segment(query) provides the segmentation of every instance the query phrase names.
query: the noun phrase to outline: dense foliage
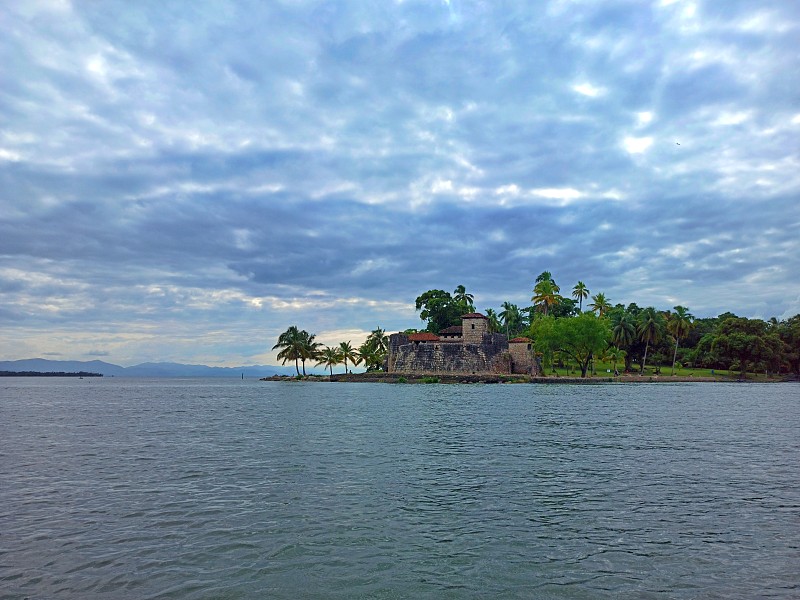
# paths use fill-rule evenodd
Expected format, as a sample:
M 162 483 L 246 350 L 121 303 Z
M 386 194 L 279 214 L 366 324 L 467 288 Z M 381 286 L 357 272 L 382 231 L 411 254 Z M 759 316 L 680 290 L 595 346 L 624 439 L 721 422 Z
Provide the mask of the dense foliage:
M 545 270 L 534 281 L 530 307 L 520 307 L 510 302 L 503 302 L 499 309 L 487 308 L 483 311 L 488 320 L 490 331 L 504 333 L 510 338 L 522 335 L 530 337 L 544 368 L 569 365 L 577 366 L 584 378 L 596 359 L 608 362 L 616 372 L 618 363 L 627 372 L 645 373 L 648 368 L 659 374 L 662 367 L 671 367 L 672 374 L 679 367 L 738 370 L 743 378 L 750 372 L 771 375 L 792 374 L 800 378 L 800 314 L 785 320 L 746 319 L 729 312 L 710 318 L 695 318 L 685 306 L 677 305 L 671 310 L 660 310 L 652 306 L 641 308 L 635 303 L 614 305 L 602 292 L 593 294 L 581 280 L 570 291 L 572 298 L 563 296 L 551 273 Z M 363 363 L 368 371 L 381 370 L 388 351 L 388 338 L 380 327 L 373 330 L 362 345 L 354 349 L 348 340 L 331 349 L 315 342 L 315 336 L 294 326 L 282 333 L 273 349 L 281 348 L 278 357 L 285 363 L 293 359 L 299 377 L 301 363 L 304 376 L 306 360 L 314 360 L 333 374 L 333 367 L 342 364 L 345 370 Z M 460 284 L 452 294 L 440 289 L 428 290 L 416 298 L 415 305 L 428 332 L 437 333 L 453 325 L 460 325 L 462 315 L 475 312 L 474 297 Z

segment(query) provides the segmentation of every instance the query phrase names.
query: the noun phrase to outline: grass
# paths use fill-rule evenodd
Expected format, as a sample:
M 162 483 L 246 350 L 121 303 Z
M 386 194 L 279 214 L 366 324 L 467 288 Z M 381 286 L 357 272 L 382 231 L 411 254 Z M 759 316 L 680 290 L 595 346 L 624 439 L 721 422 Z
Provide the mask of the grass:
M 739 378 L 740 374 L 738 370 L 726 370 L 703 368 L 694 368 L 676 367 L 674 376 L 683 377 L 712 377 L 735 380 Z M 595 361 L 595 377 L 607 378 L 613 375 L 612 363 L 608 362 Z M 556 368 L 556 373 L 561 377 L 581 377 L 580 369 L 572 366 L 572 369 Z M 762 373 L 754 374 L 750 371 L 747 375 L 747 380 L 766 381 L 769 379 Z M 671 365 L 660 365 L 660 373 L 659 377 L 670 377 L 672 373 Z M 651 376 L 656 375 L 656 369 L 659 365 L 648 365 L 645 369 L 644 376 Z M 639 375 L 639 365 L 633 364 L 631 375 Z M 622 376 L 626 374 L 622 372 L 623 365 L 618 363 L 617 368 Z M 591 377 L 591 367 L 587 373 L 587 377 Z M 552 369 L 546 375 L 553 376 Z

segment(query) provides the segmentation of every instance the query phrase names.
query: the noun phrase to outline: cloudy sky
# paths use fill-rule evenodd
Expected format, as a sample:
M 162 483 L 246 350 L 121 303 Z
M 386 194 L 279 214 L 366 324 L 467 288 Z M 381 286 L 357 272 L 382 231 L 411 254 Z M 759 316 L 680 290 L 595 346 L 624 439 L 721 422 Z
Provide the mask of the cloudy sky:
M 800 7 L 796 0 L 591 0 L 509 1 L 423 0 L 360 2 L 299 0 L 184 2 L 30 0 L 0 3 L 0 358 L 102 359 L 124 365 L 161 360 L 226 365 L 275 363 L 271 347 L 287 325 L 298 324 L 329 344 L 361 338 L 376 326 L 392 331 L 420 325 L 413 299 L 426 289 L 468 287 L 480 311 L 508 300 L 527 307 L 536 274 L 548 269 L 564 290 L 580 280 L 612 301 L 668 308 L 683 303 L 697 316 L 714 316 L 728 309 L 743 316 L 784 317 L 800 312 Z

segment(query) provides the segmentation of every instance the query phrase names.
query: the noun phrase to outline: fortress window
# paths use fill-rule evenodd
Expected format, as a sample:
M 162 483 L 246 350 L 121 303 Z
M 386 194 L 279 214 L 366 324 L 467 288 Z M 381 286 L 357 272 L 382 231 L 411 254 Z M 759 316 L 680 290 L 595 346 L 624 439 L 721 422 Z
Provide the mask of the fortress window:
M 471 329 L 475 330 L 473 329 L 475 329 L 475 324 L 473 324 L 475 323 L 471 324 Z

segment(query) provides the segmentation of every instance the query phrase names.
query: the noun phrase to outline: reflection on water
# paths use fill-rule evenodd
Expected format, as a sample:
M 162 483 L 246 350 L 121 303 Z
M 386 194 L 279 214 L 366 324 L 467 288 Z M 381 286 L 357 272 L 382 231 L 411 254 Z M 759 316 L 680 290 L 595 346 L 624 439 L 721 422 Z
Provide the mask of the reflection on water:
M 684 384 L 581 386 L 469 386 L 271 383 L 235 380 L 108 380 L 7 379 L 0 383 L 0 597 L 227 598 L 471 598 L 708 598 L 797 597 L 800 556 L 800 411 L 797 385 Z

